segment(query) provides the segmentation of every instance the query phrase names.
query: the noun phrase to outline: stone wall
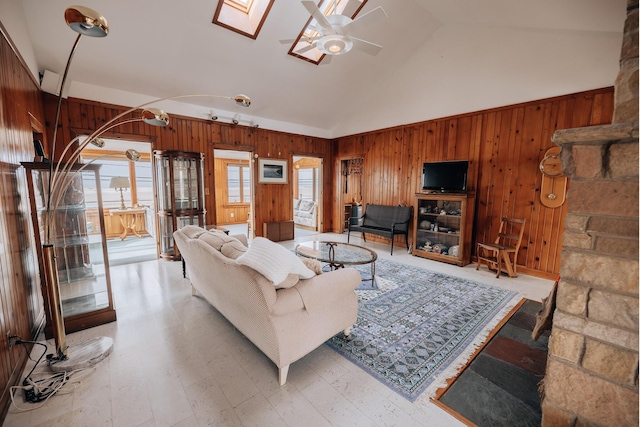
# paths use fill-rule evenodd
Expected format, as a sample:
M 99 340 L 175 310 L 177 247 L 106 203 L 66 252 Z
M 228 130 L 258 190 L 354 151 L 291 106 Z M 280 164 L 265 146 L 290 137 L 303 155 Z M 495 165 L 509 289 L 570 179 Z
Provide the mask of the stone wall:
M 564 172 L 570 179 L 567 201 L 568 213 L 566 217 L 561 269 L 550 341 L 542 405 L 544 426 L 638 426 L 638 345 L 639 214 L 638 155 L 638 0 L 629 0 L 620 64 L 621 68 L 616 83 L 616 103 L 613 125 L 556 131 L 552 140 L 560 146 Z

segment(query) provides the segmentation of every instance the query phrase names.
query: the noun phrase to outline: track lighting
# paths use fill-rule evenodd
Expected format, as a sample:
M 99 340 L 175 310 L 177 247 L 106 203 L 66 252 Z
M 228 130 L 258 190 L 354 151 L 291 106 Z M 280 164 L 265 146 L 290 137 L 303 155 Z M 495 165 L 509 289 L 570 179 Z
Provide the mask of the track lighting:
M 240 116 L 239 114 L 235 114 L 233 118 L 232 117 L 232 122 L 235 126 L 236 125 L 238 124 L 240 120 Z
M 213 110 L 212 110 L 209 115 L 210 119 L 210 120 L 214 121 L 218 120 L 219 117 L 215 114 Z
M 251 120 L 250 123 L 250 127 L 254 128 L 258 128 L 259 126 L 260 125 L 253 120 Z

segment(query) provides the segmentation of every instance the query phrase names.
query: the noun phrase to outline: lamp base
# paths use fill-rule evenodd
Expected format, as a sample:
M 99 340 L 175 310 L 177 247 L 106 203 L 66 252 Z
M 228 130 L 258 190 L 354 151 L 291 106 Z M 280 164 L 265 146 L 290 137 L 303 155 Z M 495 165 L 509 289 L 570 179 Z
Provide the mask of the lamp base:
M 64 360 L 52 361 L 49 366 L 52 371 L 57 372 L 69 372 L 80 369 L 88 368 L 93 366 L 107 357 L 111 352 L 113 348 L 113 339 L 109 337 L 94 337 L 80 344 L 68 347 L 68 358 Z

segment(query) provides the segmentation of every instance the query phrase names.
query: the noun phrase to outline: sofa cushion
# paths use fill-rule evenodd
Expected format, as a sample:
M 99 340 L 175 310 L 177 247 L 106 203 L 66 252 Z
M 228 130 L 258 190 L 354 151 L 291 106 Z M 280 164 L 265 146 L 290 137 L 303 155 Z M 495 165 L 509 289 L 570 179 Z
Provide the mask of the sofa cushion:
M 278 284 L 284 281 L 288 274 L 297 274 L 300 278 L 307 279 L 312 277 L 316 274 L 307 268 L 297 256 L 282 246 L 267 239 L 262 237 L 256 237 L 247 251 L 236 260 L 238 264 L 244 265 L 253 269 L 260 273 L 273 283 Z
M 223 232 L 213 230 L 211 231 L 200 234 L 198 238 L 211 246 L 217 250 L 220 251 L 224 244 L 232 241 L 236 241 L 238 240 L 230 236 L 229 236 Z
M 298 211 L 297 216 L 300 218 L 312 218 L 313 216 L 314 215 L 310 212 L 306 211 L 300 211 L 302 210 Z
M 207 231 L 202 228 L 194 225 L 187 225 L 189 226 L 185 226 L 180 229 L 187 237 L 191 239 L 196 239 Z
M 245 253 L 249 249 L 239 241 L 235 239 L 223 244 L 220 250 L 223 255 L 227 257 L 232 259 L 236 259 Z
M 310 211 L 314 208 L 315 204 L 313 201 L 305 200 L 301 200 L 299 206 L 298 210 L 301 211 Z
M 299 276 L 296 274 L 289 274 L 285 279 L 285 280 L 275 285 L 276 290 L 277 289 L 286 289 L 295 286 L 299 281 Z

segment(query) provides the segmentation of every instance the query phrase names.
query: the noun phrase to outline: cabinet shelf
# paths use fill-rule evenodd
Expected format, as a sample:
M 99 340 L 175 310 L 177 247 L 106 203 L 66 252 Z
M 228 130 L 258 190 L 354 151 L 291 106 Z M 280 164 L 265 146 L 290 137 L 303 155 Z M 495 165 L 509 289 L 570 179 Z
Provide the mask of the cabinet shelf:
M 65 189 L 58 206 L 52 209 L 52 228 L 49 243 L 53 245 L 54 249 L 65 330 L 70 333 L 117 320 L 111 289 L 103 212 L 100 173 L 100 164 L 75 164 L 71 166 L 70 182 Z M 47 163 L 27 162 L 21 164 L 26 168 L 33 225 L 34 229 L 40 231 L 35 233 L 36 244 L 41 247 L 44 242 L 47 196 L 44 183 L 48 181 L 51 165 Z M 53 337 L 53 328 L 49 294 L 42 250 L 38 252 L 38 260 L 46 321 L 44 332 L 47 339 Z M 88 208 L 99 212 L 100 221 L 91 224 L 87 212 Z M 94 194 L 93 199 L 86 194 Z
M 464 266 L 470 262 L 470 234 L 472 217 L 469 206 L 472 210 L 473 203 L 468 203 L 472 196 L 465 194 L 427 194 L 417 193 L 415 210 L 417 217 L 414 232 L 414 255 L 435 260 Z
M 158 218 L 157 225 L 160 257 L 171 260 L 180 260 L 180 255 L 173 238 L 173 232 L 186 225 L 197 225 L 203 227 L 205 223 L 203 163 L 203 153 L 178 151 L 156 150 L 154 154 L 154 165 L 156 177 L 156 205 L 158 209 Z

